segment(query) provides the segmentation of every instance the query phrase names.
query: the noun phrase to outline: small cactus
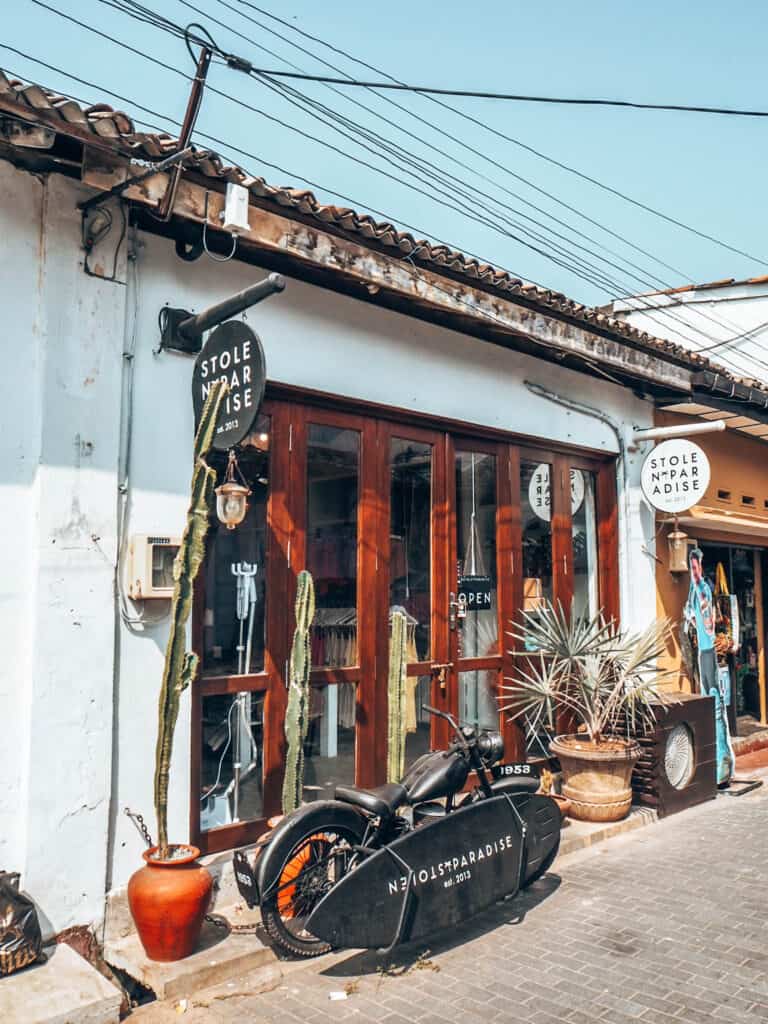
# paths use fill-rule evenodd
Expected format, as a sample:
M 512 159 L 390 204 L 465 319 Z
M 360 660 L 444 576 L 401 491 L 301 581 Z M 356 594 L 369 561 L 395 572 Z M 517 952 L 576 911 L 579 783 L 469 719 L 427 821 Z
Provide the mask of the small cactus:
M 288 813 L 296 809 L 302 801 L 304 766 L 304 746 L 308 732 L 309 720 L 311 655 L 311 643 L 310 632 L 315 612 L 315 597 L 313 580 L 310 572 L 302 571 L 297 578 L 297 590 L 295 606 L 295 617 L 296 623 L 290 655 L 288 704 L 285 719 L 285 733 L 288 745 L 282 795 L 283 812 Z
M 407 656 L 407 620 L 405 612 L 400 608 L 394 608 L 391 617 L 391 628 L 388 677 L 388 747 L 387 782 L 399 782 L 404 773 L 406 733 L 406 678 Z

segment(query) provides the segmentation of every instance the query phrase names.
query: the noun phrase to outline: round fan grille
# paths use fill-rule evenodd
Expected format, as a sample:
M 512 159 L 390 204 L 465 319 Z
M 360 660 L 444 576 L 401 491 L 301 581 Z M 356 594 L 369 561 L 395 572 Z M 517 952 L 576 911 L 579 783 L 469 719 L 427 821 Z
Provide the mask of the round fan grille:
M 687 724 L 682 723 L 675 726 L 668 735 L 664 755 L 664 765 L 665 773 L 670 784 L 677 789 L 683 789 L 689 784 L 694 773 L 695 766 L 693 734 Z

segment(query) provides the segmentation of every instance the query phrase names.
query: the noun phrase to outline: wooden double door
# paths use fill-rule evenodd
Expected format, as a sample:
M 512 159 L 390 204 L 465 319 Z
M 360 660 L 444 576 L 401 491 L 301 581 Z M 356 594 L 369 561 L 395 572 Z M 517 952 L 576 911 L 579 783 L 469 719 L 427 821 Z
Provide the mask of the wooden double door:
M 386 777 L 388 704 L 387 679 L 390 619 L 393 608 L 403 608 L 408 623 L 407 760 L 448 741 L 447 725 L 423 712 L 425 702 L 451 712 L 467 724 L 503 730 L 508 758 L 526 757 L 526 738 L 501 711 L 502 683 L 515 677 L 509 628 L 520 612 L 547 598 L 615 612 L 615 496 L 613 463 L 526 445 L 515 441 L 289 401 L 271 399 L 238 458 L 252 491 L 247 519 L 235 532 L 214 525 L 195 603 L 195 649 L 201 652 L 202 672 L 193 686 L 191 836 L 208 853 L 252 841 L 279 810 L 286 749 L 284 726 L 296 575 L 305 568 L 313 574 L 317 609 L 313 628 L 310 724 L 305 750 L 304 797 L 309 800 L 331 796 L 336 783 L 376 786 Z

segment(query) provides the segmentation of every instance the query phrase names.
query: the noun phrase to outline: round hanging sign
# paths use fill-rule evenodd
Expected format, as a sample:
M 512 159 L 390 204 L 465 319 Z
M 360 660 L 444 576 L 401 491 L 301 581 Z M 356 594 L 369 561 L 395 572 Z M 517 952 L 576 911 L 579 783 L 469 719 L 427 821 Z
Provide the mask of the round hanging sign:
M 710 466 L 708 458 L 703 449 L 693 442 L 680 438 L 664 441 L 649 452 L 643 464 L 641 472 L 641 485 L 644 496 L 655 509 L 671 513 L 684 512 L 699 502 L 704 495 L 710 482 Z
M 222 403 L 213 443 L 215 449 L 226 450 L 241 442 L 251 431 L 263 399 L 266 380 L 265 356 L 259 338 L 244 322 L 231 320 L 221 324 L 211 333 L 196 360 L 191 381 L 196 429 L 199 422 L 203 406 L 212 384 L 217 381 L 226 381 L 229 390 Z
M 547 521 L 551 521 L 550 478 L 550 464 L 542 463 L 537 466 L 530 480 L 528 490 L 528 497 L 531 508 L 540 519 Z M 571 469 L 570 473 L 571 495 L 571 514 L 575 515 L 584 500 L 585 488 L 583 474 L 578 469 Z

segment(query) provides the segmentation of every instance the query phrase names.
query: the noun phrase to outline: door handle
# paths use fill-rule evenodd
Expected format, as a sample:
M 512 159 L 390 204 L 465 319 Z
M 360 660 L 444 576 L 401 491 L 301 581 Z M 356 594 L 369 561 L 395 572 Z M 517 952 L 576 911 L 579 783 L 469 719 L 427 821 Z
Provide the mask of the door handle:
M 446 687 L 446 674 L 449 669 L 453 668 L 453 662 L 447 663 L 436 663 L 430 665 L 430 671 L 433 677 L 436 676 L 440 686 L 441 691 L 445 691 Z
M 466 604 L 456 597 L 455 593 L 451 592 L 449 596 L 449 629 L 452 631 L 457 628 L 457 620 L 466 616 Z

